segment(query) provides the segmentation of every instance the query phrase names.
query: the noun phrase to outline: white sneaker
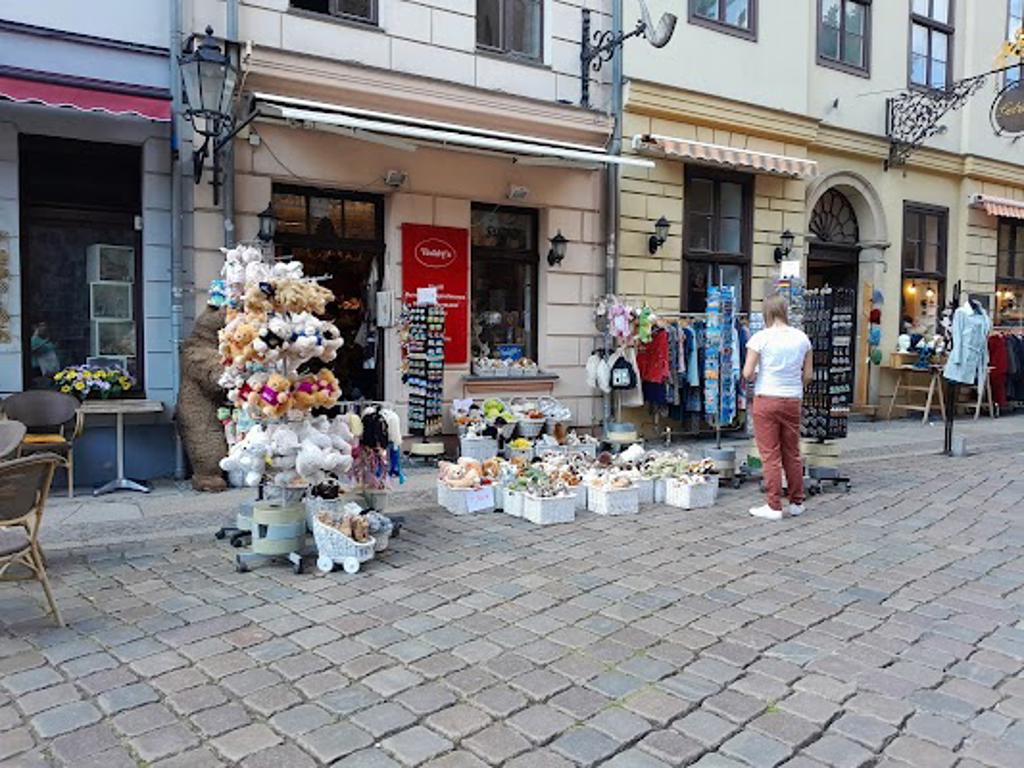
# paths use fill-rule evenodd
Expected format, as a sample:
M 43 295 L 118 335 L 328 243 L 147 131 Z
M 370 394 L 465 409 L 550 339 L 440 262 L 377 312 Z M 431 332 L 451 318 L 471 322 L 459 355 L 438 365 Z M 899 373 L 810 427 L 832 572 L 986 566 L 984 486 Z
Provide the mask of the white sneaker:
M 783 513 L 781 509 L 779 510 L 772 509 L 769 505 L 765 504 L 765 505 L 750 508 L 749 513 L 753 516 L 769 520 L 781 520 L 783 517 Z
M 803 514 L 805 510 L 804 504 L 790 504 L 787 511 L 789 516 L 795 517 Z

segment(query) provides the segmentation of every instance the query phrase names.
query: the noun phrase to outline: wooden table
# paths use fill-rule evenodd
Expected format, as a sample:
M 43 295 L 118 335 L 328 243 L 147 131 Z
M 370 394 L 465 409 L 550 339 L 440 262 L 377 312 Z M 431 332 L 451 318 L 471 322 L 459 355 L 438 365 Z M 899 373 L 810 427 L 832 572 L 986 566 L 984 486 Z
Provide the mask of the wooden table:
M 927 368 L 919 368 L 912 365 L 888 366 L 897 372 L 897 378 L 891 399 L 888 407 L 886 419 L 891 419 L 893 408 L 898 407 L 908 411 L 923 411 L 922 424 L 927 423 L 937 391 L 938 397 L 938 405 L 944 421 L 946 405 L 943 392 L 942 373 L 942 366 L 932 365 Z M 908 403 L 896 403 L 897 398 L 901 392 L 905 393 L 920 392 L 928 392 L 924 406 Z M 912 383 L 915 377 L 920 374 L 929 375 L 929 382 L 927 386 Z
M 528 395 L 532 393 L 552 393 L 559 375 L 542 372 L 532 376 L 485 376 L 467 375 L 462 377 L 463 389 L 463 396 L 483 395 L 488 396 L 497 394 L 522 395 Z
M 124 471 L 124 415 L 158 414 L 164 410 L 164 404 L 160 401 L 140 399 L 110 399 L 108 400 L 90 400 L 83 403 L 80 410 L 85 418 L 91 415 L 114 415 L 116 422 L 116 461 L 117 473 L 116 477 L 102 486 L 94 490 L 94 496 L 121 490 L 129 490 L 147 493 L 151 490 L 147 485 L 126 478 Z

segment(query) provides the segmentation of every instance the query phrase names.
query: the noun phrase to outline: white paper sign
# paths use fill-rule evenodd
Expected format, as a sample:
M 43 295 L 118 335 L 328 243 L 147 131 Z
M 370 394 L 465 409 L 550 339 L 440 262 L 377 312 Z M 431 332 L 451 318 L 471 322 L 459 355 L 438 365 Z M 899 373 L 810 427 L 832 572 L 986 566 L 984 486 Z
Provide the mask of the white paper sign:
M 468 512 L 475 512 L 494 507 L 494 495 L 492 486 L 483 486 L 483 487 L 469 491 L 466 496 L 466 506 Z
M 797 259 L 788 259 L 782 261 L 780 265 L 780 278 L 799 278 L 801 270 L 801 260 Z
M 432 286 L 430 287 L 421 287 L 417 288 L 417 304 L 424 305 L 434 305 L 438 303 L 437 286 Z

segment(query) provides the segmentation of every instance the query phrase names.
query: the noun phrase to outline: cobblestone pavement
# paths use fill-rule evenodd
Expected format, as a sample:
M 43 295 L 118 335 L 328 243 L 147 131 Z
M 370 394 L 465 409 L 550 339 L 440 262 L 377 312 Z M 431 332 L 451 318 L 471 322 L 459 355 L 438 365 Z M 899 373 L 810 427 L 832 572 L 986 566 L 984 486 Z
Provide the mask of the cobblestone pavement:
M 331 763 L 349 768 L 606 765 L 615 768 L 790 766 L 794 768 L 886 766 L 1021 768 L 1024 761 L 1024 480 L 1020 428 L 990 436 L 979 455 L 957 460 L 883 448 L 851 465 L 854 491 L 814 497 L 805 516 L 771 524 L 745 515 L 757 488 L 724 491 L 715 509 L 687 512 L 660 508 L 633 519 L 581 516 L 575 524 L 542 530 L 498 514 L 456 519 L 435 508 L 418 509 L 389 551 L 357 576 L 308 574 L 272 567 L 237 575 L 229 546 L 204 539 L 51 552 L 49 568 L 69 628 L 56 630 L 42 612 L 42 590 L 30 583 L 0 588 L 0 766 L 221 766 L 288 768 Z M 906 431 L 893 445 L 926 433 Z

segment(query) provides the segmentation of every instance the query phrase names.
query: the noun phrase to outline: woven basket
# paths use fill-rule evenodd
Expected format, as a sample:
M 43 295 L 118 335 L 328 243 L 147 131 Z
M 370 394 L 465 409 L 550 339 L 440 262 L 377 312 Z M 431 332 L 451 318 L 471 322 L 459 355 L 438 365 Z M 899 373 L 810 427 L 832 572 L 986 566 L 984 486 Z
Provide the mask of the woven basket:
M 368 542 L 360 543 L 356 542 L 335 529 L 322 523 L 314 517 L 313 526 L 313 532 L 318 551 L 317 568 L 326 573 L 333 569 L 334 565 L 340 563 L 346 572 L 351 574 L 358 572 L 361 564 L 373 558 L 375 551 L 375 540 L 371 537 Z
M 520 418 L 517 423 L 517 427 L 519 436 L 529 439 L 533 439 L 539 436 L 544 430 L 546 423 L 546 419 L 534 419 Z

